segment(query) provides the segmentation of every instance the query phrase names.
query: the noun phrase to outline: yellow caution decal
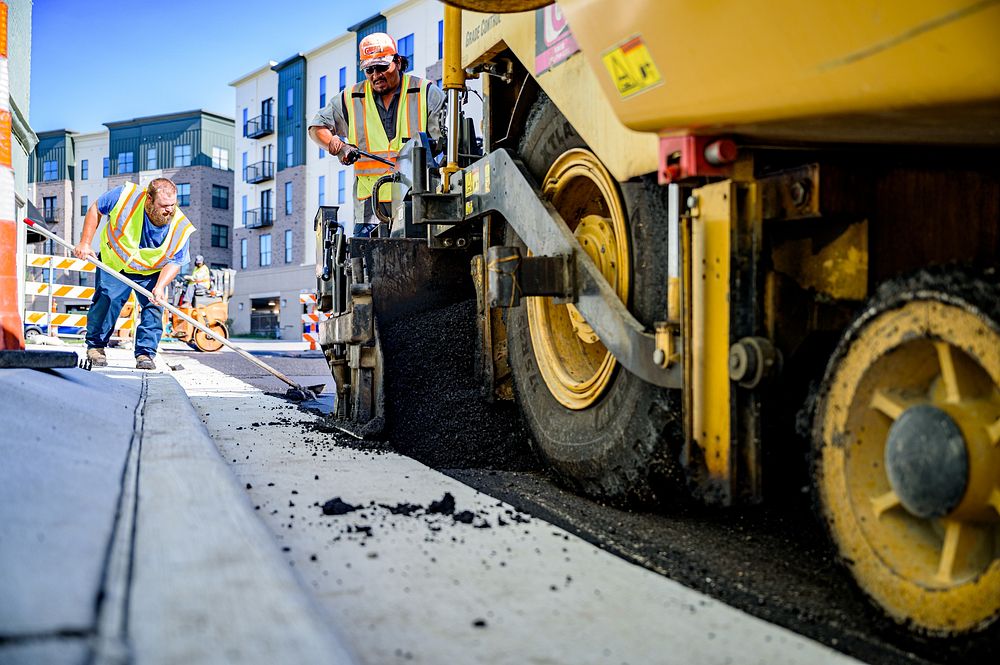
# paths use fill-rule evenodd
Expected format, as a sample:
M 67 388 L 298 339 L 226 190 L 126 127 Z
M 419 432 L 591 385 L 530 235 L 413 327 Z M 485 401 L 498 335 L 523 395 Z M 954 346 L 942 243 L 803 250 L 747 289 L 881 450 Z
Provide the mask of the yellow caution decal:
M 662 83 L 661 75 L 641 37 L 637 35 L 619 46 L 605 53 L 602 58 L 614 84 L 622 97 L 626 98 Z

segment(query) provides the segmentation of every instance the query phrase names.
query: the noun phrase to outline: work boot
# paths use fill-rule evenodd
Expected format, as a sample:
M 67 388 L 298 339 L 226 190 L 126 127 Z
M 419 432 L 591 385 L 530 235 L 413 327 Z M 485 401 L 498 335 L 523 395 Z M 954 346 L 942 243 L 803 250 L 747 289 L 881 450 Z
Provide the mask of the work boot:
M 143 370 L 155 370 L 155 364 L 153 360 L 149 355 L 141 354 L 136 357 L 136 368 Z
M 87 358 L 90 362 L 92 367 L 107 367 L 107 360 L 104 348 L 93 347 L 87 349 Z

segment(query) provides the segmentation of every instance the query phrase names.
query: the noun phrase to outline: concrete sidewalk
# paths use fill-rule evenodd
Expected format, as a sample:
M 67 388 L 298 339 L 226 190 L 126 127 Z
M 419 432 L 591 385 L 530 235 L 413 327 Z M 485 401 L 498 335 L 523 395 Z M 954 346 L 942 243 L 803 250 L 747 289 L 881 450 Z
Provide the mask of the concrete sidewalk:
M 356 659 L 284 561 L 268 530 L 262 525 L 167 365 L 181 362 L 161 353 L 155 372 L 136 371 L 130 350 L 109 349 L 109 367 L 97 371 L 0 369 L 0 569 L 0 663 L 135 663 L 350 663 Z

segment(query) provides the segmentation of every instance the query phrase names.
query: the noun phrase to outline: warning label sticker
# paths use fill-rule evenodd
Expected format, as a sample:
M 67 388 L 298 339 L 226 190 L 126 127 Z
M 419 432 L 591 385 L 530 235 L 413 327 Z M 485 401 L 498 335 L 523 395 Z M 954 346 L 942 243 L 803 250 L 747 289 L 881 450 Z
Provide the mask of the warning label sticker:
M 467 197 L 479 192 L 480 175 L 478 169 L 472 169 L 474 170 L 467 171 L 465 177 L 465 196 Z
M 614 84 L 622 97 L 626 98 L 662 83 L 661 75 L 641 37 L 636 36 L 623 44 L 605 53 L 602 58 Z

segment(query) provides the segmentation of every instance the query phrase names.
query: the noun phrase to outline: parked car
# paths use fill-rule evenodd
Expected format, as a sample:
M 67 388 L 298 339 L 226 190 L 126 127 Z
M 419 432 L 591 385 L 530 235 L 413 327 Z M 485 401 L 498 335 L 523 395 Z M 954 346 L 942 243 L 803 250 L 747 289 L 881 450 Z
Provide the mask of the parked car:
M 24 324 L 24 335 L 25 339 L 38 335 L 49 335 L 48 324 Z M 77 326 L 57 326 L 57 336 L 82 336 L 86 334 L 86 328 Z

